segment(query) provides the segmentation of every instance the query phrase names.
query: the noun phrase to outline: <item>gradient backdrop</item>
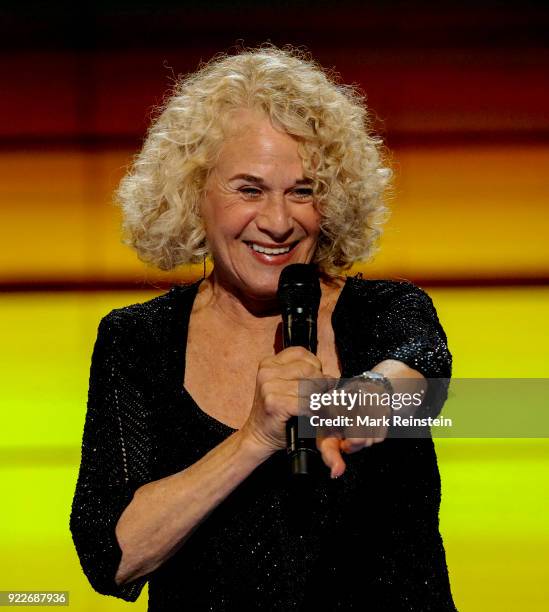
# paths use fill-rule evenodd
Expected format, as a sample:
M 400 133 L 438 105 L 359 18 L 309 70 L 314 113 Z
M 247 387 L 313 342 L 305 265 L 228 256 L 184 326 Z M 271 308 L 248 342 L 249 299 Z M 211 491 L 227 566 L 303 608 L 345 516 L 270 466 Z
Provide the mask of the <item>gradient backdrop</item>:
M 96 3 L 87 10 L 57 3 L 3 2 L 0 8 L 0 212 L 0 274 L 1 392 L 0 465 L 2 500 L 0 508 L 0 589 L 69 590 L 72 610 L 146 610 L 146 592 L 135 605 L 95 594 L 82 574 L 67 525 L 78 466 L 91 354 L 100 318 L 112 308 L 145 300 L 164 292 L 172 283 L 192 279 L 199 271 L 183 267 L 168 275 L 146 267 L 119 239 L 119 212 L 112 204 L 112 192 L 143 139 L 153 107 L 159 104 L 175 78 L 220 51 L 230 51 L 239 40 L 250 46 L 265 41 L 305 45 L 324 66 L 338 70 L 344 81 L 361 85 L 378 119 L 378 126 L 392 151 L 397 184 L 390 203 L 393 212 L 375 262 L 356 269 L 373 278 L 404 278 L 416 282 L 431 294 L 449 339 L 456 377 L 545 377 L 549 374 L 547 315 L 549 300 L 549 93 L 548 12 L 528 3 L 458 3 L 435 9 L 426 3 L 212 2 L 202 5 L 162 1 Z M 443 487 L 441 526 L 456 605 L 462 611 L 547 610 L 549 557 L 549 446 L 546 440 L 440 440 L 436 441 Z

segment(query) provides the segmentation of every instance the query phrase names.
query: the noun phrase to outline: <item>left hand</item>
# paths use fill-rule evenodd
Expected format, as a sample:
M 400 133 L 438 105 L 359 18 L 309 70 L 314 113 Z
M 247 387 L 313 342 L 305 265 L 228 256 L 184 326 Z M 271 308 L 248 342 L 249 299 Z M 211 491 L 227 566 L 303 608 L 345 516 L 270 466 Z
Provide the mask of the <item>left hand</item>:
M 346 466 L 342 456 L 342 452 L 348 454 L 354 453 L 364 448 L 383 441 L 386 435 L 374 438 L 345 438 L 341 439 L 334 437 L 317 437 L 317 447 L 321 453 L 323 461 L 330 469 L 330 474 L 331 478 L 338 478 L 344 473 Z
M 323 461 L 330 469 L 332 478 L 340 477 L 347 468 L 342 453 L 351 454 L 385 440 L 387 433 L 387 426 L 369 428 L 367 437 L 345 437 L 345 435 L 318 435 L 316 443 L 317 447 L 321 453 Z M 421 392 L 425 393 L 427 388 L 426 380 L 420 372 L 397 360 L 387 358 L 371 369 L 380 373 L 389 378 L 395 391 L 410 393 Z M 390 418 L 391 412 L 390 408 L 386 406 L 370 406 L 366 408 L 362 408 L 361 411 L 367 410 L 372 417 L 386 416 Z M 379 386 L 374 384 L 372 391 L 377 390 L 379 393 Z M 348 380 L 346 388 L 349 384 L 352 388 L 353 383 Z M 357 383 L 364 389 L 364 382 Z M 364 434 L 364 428 L 359 431 Z M 352 429 L 348 429 L 349 433 L 352 433 Z
M 386 438 L 388 431 L 388 426 L 381 424 L 379 426 L 375 426 L 355 428 L 348 428 L 347 431 L 351 434 L 354 432 L 367 433 L 367 437 L 345 437 L 345 428 L 342 435 L 326 435 L 318 434 L 316 441 L 317 447 L 321 453 L 323 461 L 330 469 L 330 474 L 331 478 L 338 478 L 344 473 L 346 466 L 342 453 L 351 454 L 381 442 Z M 389 407 L 381 405 L 371 405 L 366 408 L 359 409 L 362 415 L 367 414 L 373 418 L 390 417 L 391 411 Z M 380 391 L 379 386 L 373 384 L 372 391 Z M 364 389 L 364 382 L 360 382 L 361 388 Z

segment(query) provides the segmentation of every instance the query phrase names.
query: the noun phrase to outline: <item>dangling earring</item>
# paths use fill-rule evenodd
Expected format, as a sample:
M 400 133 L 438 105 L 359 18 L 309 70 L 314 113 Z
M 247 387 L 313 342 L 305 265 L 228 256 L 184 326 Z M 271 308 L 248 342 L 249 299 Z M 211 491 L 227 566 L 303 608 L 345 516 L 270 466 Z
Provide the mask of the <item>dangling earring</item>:
M 206 254 L 204 254 L 203 259 L 203 281 L 206 277 Z

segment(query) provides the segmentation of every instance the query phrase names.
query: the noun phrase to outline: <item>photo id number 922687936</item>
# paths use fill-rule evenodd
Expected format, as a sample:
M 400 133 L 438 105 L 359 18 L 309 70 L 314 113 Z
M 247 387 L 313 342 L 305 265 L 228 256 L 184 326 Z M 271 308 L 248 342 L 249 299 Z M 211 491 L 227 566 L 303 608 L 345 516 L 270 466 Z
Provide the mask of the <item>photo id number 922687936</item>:
M 0 607 L 5 606 L 69 606 L 69 591 L 0 591 Z

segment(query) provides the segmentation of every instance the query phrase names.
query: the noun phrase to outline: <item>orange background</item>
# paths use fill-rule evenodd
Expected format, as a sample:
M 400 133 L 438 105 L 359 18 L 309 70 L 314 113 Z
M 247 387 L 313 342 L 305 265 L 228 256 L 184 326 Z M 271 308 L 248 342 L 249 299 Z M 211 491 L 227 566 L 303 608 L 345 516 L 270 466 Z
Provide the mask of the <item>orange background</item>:
M 547 46 L 549 11 L 532 2 L 412 2 L 266 2 L 259 0 L 210 0 L 206 6 L 181 0 L 112 0 L 107 3 L 40 3 L 5 0 L 0 13 L 0 289 L 1 384 L 0 483 L 2 487 L 0 589 L 69 590 L 72 610 L 85 611 L 129 609 L 129 604 L 94 593 L 83 574 L 67 526 L 79 462 L 91 354 L 100 318 L 113 308 L 148 299 L 203 272 L 185 265 L 168 274 L 143 265 L 120 241 L 119 212 L 111 198 L 125 168 L 143 141 L 152 111 L 173 84 L 174 75 L 192 70 L 219 51 L 230 51 L 239 42 L 305 45 L 323 66 L 340 71 L 343 82 L 361 85 L 376 116 L 376 125 L 392 152 L 396 186 L 390 201 L 392 214 L 374 262 L 356 266 L 367 277 L 409 279 L 425 287 L 435 304 L 453 355 L 454 377 L 548 377 L 549 235 L 549 53 Z M 549 446 L 545 439 L 435 440 L 442 482 L 441 528 L 454 597 L 459 611 L 547 610 L 549 556 Z M 130 609 L 146 610 L 146 593 Z

